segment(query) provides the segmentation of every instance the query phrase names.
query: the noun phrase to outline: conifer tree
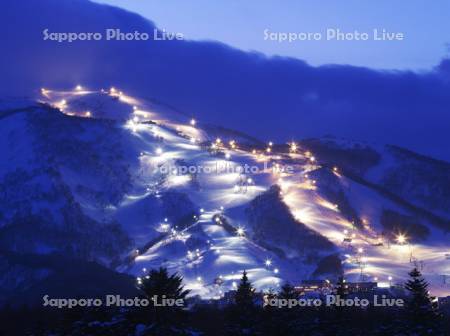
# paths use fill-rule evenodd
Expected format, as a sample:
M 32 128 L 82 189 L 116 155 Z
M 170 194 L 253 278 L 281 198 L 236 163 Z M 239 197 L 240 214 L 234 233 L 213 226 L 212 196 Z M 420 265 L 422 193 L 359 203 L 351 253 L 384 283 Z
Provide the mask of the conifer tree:
M 229 307 L 227 315 L 228 320 L 226 328 L 227 330 L 227 334 L 235 336 L 238 335 L 244 335 L 253 334 L 255 330 L 258 312 L 254 300 L 255 297 L 254 290 L 247 276 L 246 270 L 244 271 L 236 292 L 234 298 L 234 304 Z
M 164 328 L 172 326 L 184 324 L 184 312 L 182 308 L 176 305 L 166 306 L 156 306 L 155 303 L 161 304 L 161 299 L 169 299 L 176 300 L 180 299 L 185 300 L 189 290 L 185 290 L 183 284 L 183 277 L 175 273 L 169 276 L 167 269 L 162 267 L 157 270 L 153 269 L 139 281 L 137 286 L 143 293 L 146 298 L 150 301 L 150 305 L 143 310 L 139 309 L 136 313 L 135 318 L 145 323 L 156 321 L 155 328 Z M 158 332 L 162 332 L 160 329 Z
M 162 267 L 157 270 L 153 269 L 146 275 L 148 276 L 143 277 L 137 287 L 151 300 L 155 295 L 161 298 L 164 296 L 171 299 L 184 299 L 189 292 L 189 290 L 185 290 L 183 284 L 183 278 L 176 273 L 169 275 L 167 269 Z
M 420 271 L 415 267 L 409 274 L 410 278 L 405 284 L 405 288 L 410 294 L 410 299 L 408 300 L 407 307 L 408 313 L 411 320 L 415 325 L 426 327 L 432 326 L 436 324 L 438 315 L 436 307 L 433 303 L 428 290 L 428 283 L 423 277 Z
M 240 307 L 243 308 L 249 308 L 253 306 L 254 304 L 254 290 L 247 276 L 247 274 L 245 270 L 244 269 L 243 275 L 240 282 L 238 287 L 237 290 L 235 298 L 235 304 Z

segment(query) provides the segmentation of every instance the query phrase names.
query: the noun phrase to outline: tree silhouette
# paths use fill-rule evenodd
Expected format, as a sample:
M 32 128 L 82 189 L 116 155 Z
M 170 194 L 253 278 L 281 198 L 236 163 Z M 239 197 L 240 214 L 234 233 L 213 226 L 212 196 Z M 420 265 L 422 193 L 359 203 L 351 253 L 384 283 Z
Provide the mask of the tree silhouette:
M 409 274 L 410 278 L 405 284 L 405 289 L 409 291 L 410 295 L 407 305 L 408 314 L 413 324 L 422 328 L 428 328 L 436 326 L 438 315 L 437 308 L 433 303 L 428 290 L 428 284 L 418 269 L 414 268 Z
M 146 276 L 142 278 L 140 283 L 138 284 L 138 288 L 143 292 L 145 296 L 151 300 L 156 296 L 160 299 L 164 296 L 171 299 L 182 299 L 184 300 L 189 292 L 189 290 L 185 290 L 183 284 L 183 278 L 176 273 L 169 275 L 167 269 L 162 267 L 157 270 L 151 270 Z
M 248 308 L 252 307 L 254 304 L 254 289 L 248 279 L 246 271 L 244 269 L 243 275 L 239 284 L 235 297 L 235 304 L 240 307 L 245 309 Z
M 233 335 L 253 334 L 257 324 L 256 322 L 258 314 L 258 310 L 254 303 L 255 296 L 253 288 L 247 276 L 246 270 L 244 271 L 236 292 L 234 298 L 234 304 L 230 306 L 227 312 L 228 323 L 226 328 L 229 335 Z
M 184 324 L 185 319 L 184 308 L 176 305 L 168 306 L 154 306 L 155 299 L 160 303 L 162 299 L 185 300 L 189 290 L 185 290 L 183 284 L 183 278 L 176 273 L 169 275 L 167 269 L 162 267 L 157 270 L 150 270 L 148 274 L 141 279 L 137 286 L 150 301 L 150 305 L 146 309 L 140 310 L 141 314 L 137 313 L 134 317 L 144 322 L 155 322 L 153 333 L 167 333 L 170 328 L 174 326 L 180 326 Z

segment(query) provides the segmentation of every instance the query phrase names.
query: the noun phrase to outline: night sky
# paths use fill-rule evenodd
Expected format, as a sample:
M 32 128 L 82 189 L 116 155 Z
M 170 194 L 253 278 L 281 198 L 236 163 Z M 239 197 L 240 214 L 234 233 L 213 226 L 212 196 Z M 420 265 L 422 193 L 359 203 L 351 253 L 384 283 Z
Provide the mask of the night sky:
M 23 3 L 9 0 L 3 3 L 5 10 L 0 12 L 0 22 L 5 26 L 0 68 L 3 77 L 0 87 L 1 96 L 34 96 L 41 87 L 72 88 L 78 84 L 94 88 L 115 86 L 138 96 L 155 99 L 177 109 L 190 117 L 246 132 L 257 137 L 282 142 L 309 137 L 328 135 L 383 144 L 395 144 L 438 158 L 450 160 L 448 145 L 450 138 L 450 61 L 446 59 L 444 43 L 448 37 L 448 22 L 444 23 L 445 6 L 436 4 L 426 10 L 419 4 L 412 5 L 403 12 L 423 18 L 417 22 L 412 18 L 406 22 L 386 6 L 374 12 L 365 11 L 360 17 L 350 5 L 341 20 L 366 27 L 373 26 L 364 20 L 369 14 L 376 23 L 384 12 L 380 25 L 410 31 L 411 35 L 403 48 L 399 42 L 386 42 L 377 47 L 367 41 L 346 45 L 304 48 L 299 45 L 292 52 L 298 57 L 266 56 L 260 42 L 246 38 L 245 27 L 236 22 L 257 22 L 259 27 L 263 26 L 257 16 L 233 2 L 228 10 L 217 7 L 208 20 L 213 29 L 197 31 L 206 23 L 184 10 L 185 20 L 171 16 L 174 9 L 152 1 L 145 15 L 159 4 L 153 23 L 139 15 L 116 8 L 83 0 L 45 0 Z M 186 38 L 222 39 L 223 34 L 240 38 L 231 44 L 246 49 L 256 49 L 261 52 L 248 52 L 214 41 L 77 41 L 72 43 L 43 40 L 43 29 L 55 32 L 88 32 L 103 31 L 108 28 L 119 28 L 125 31 L 137 30 L 151 32 L 163 22 L 169 30 L 171 20 L 180 24 L 173 29 L 186 30 Z M 298 22 L 305 15 L 317 25 L 326 26 L 334 22 L 329 17 L 338 15 L 324 6 L 323 15 L 318 15 L 318 8 L 312 8 L 314 15 L 294 10 L 287 16 L 282 15 L 287 9 L 271 9 L 269 1 L 263 5 L 251 7 L 274 20 L 272 26 Z M 227 30 L 214 17 L 222 12 L 225 19 L 232 8 L 236 17 Z M 378 71 L 377 67 L 411 69 L 415 70 Z M 271 45 L 269 53 L 290 54 Z M 312 64 L 331 63 L 340 64 L 316 66 Z M 421 44 L 427 35 L 429 44 Z M 346 21 L 349 14 L 356 21 Z M 195 12 L 196 2 L 190 10 Z
M 281 3 L 275 0 L 221 1 L 196 0 L 192 1 L 174 0 L 170 1 L 158 0 L 147 1 L 137 0 L 97 0 L 97 2 L 112 4 L 140 14 L 153 21 L 159 27 L 171 31 L 182 32 L 187 38 L 197 40 L 216 40 L 246 51 L 255 50 L 270 55 L 278 55 L 295 57 L 306 61 L 313 66 L 332 63 L 353 65 L 384 69 L 404 69 L 423 70 L 433 68 L 448 51 L 450 31 L 450 22 L 447 17 L 450 12 L 450 2 L 443 0 L 428 2 L 420 0 L 404 1 L 360 1 L 356 0 L 344 1 L 320 1 L 288 0 Z M 404 32 L 405 38 L 402 42 L 348 41 L 306 41 L 290 43 L 269 42 L 263 39 L 263 31 L 312 32 L 323 31 L 329 28 L 338 28 L 342 31 L 350 32 L 356 30 L 362 32 L 385 28 L 392 32 Z

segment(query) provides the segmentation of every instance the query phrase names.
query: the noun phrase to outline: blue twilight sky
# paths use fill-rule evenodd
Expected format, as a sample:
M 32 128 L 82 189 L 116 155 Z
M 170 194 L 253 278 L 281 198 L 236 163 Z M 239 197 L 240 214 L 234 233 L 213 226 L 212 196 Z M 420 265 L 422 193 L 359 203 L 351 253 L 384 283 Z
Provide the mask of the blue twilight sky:
M 372 1 L 349 0 L 344 2 L 327 0 L 321 1 L 287 0 L 282 2 L 273 0 L 221 1 L 197 0 L 98 0 L 98 2 L 114 5 L 138 13 L 154 22 L 159 28 L 174 32 L 182 32 L 187 39 L 220 41 L 243 50 L 255 50 L 270 55 L 290 56 L 305 60 L 311 65 L 334 64 L 347 64 L 382 69 L 401 69 L 424 70 L 434 67 L 448 53 L 450 40 L 450 1 L 446 0 L 427 1 L 423 0 L 395 1 L 388 0 Z M 338 28 L 342 31 L 372 32 L 373 28 L 384 29 L 393 32 L 404 32 L 405 41 L 306 41 L 289 43 L 285 42 L 265 41 L 263 31 L 267 29 L 276 32 L 323 32 L 329 28 Z
M 400 1 L 404 5 L 391 8 L 378 0 L 376 5 L 352 6 L 349 0 L 340 8 L 322 1 L 320 7 L 314 7 L 317 1 L 299 2 L 283 1 L 284 8 L 271 1 L 231 1 L 161 1 L 127 0 L 126 7 L 143 15 L 112 6 L 86 0 L 3 0 L 0 16 L 0 28 L 5 32 L 0 55 L 0 97 L 36 95 L 40 87 L 63 89 L 79 84 L 91 88 L 115 86 L 132 95 L 158 102 L 182 112 L 186 117 L 244 132 L 258 138 L 282 142 L 327 135 L 354 140 L 397 145 L 450 162 L 450 58 L 445 46 L 450 37 L 449 24 L 445 20 L 450 12 L 450 2 Z M 362 31 L 374 28 L 402 31 L 406 36 L 406 41 L 388 42 L 319 42 L 279 44 L 262 40 L 264 28 L 274 31 L 322 30 L 330 27 Z M 60 42 L 43 38 L 43 32 L 102 32 L 111 27 L 126 32 L 135 30 L 151 34 L 155 27 L 146 17 L 155 22 L 158 27 L 184 34 L 189 40 L 168 40 L 126 41 L 108 40 Z M 252 54 L 226 45 L 261 51 Z M 288 55 L 295 57 L 267 57 L 262 53 Z M 214 39 L 225 43 L 197 41 L 197 39 Z M 143 6 L 142 10 L 130 8 L 133 4 Z M 379 71 L 380 67 L 395 71 Z

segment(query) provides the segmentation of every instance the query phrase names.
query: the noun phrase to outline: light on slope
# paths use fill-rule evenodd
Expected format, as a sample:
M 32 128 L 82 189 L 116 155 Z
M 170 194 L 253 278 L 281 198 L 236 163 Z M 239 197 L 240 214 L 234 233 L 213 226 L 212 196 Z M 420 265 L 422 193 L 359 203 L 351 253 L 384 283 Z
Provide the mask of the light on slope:
M 292 153 L 296 153 L 298 148 L 297 149 L 297 144 L 294 142 L 293 141 L 290 145 L 290 152 Z
M 241 237 L 244 236 L 245 232 L 243 228 L 239 227 L 236 231 L 237 235 Z
M 407 239 L 405 235 L 401 234 L 400 234 L 396 237 L 396 241 L 401 245 L 405 244 L 407 241 Z
M 44 88 L 41 88 L 41 94 L 48 98 L 48 94 L 50 91 Z

